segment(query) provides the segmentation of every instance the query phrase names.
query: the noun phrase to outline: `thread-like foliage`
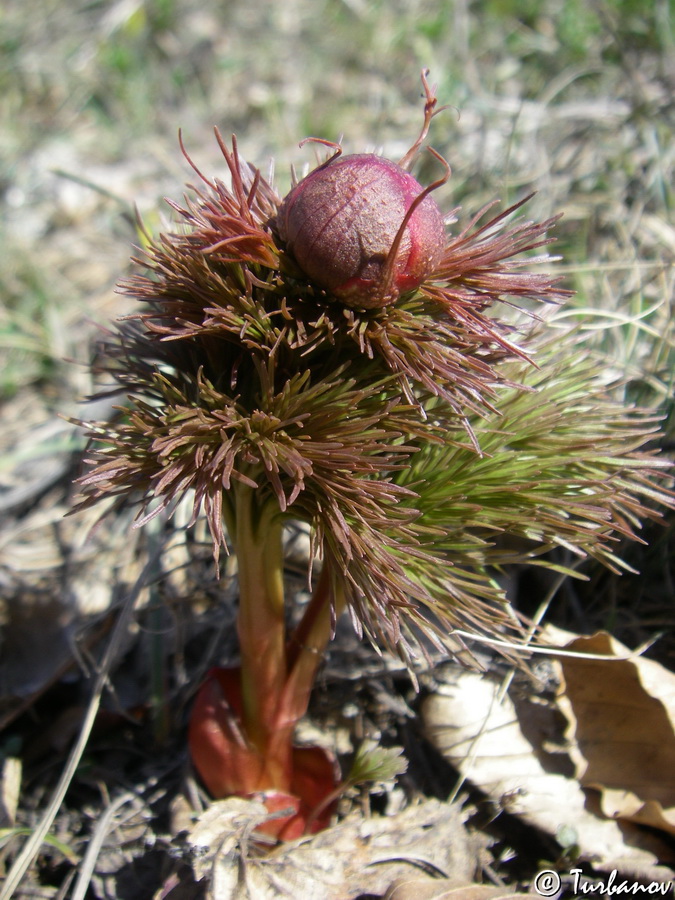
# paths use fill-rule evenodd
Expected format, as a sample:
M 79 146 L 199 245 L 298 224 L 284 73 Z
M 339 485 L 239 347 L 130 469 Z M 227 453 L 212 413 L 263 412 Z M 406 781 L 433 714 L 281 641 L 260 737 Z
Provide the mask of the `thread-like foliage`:
M 639 521 L 656 504 L 673 502 L 658 483 L 662 464 L 639 449 L 655 431 L 649 418 L 616 404 L 573 341 L 563 355 L 559 345 L 535 342 L 539 369 L 533 366 L 508 325 L 488 315 L 496 302 L 557 301 L 565 294 L 549 275 L 527 272 L 556 218 L 535 224 L 518 219 L 521 202 L 485 222 L 488 206 L 449 242 L 436 269 L 419 289 L 383 309 L 351 309 L 303 277 L 277 234 L 275 219 L 280 200 L 272 187 L 217 136 L 230 173 L 230 185 L 201 176 L 182 206 L 171 202 L 183 227 L 149 242 L 141 271 L 123 284 L 121 290 L 141 302 L 140 310 L 102 340 L 97 368 L 126 399 L 115 420 L 90 424 L 89 472 L 81 479 L 84 506 L 109 496 L 140 503 L 139 523 L 191 496 L 195 516 L 206 513 L 217 555 L 236 525 L 235 487 L 243 484 L 256 492 L 259 506 L 311 524 L 314 548 L 330 569 L 331 599 L 348 605 L 359 627 L 374 641 L 411 659 L 420 629 L 438 643 L 456 626 L 487 634 L 514 625 L 503 596 L 490 575 L 494 567 L 513 561 L 557 565 L 547 552 L 561 546 L 619 568 L 615 539 L 635 536 Z

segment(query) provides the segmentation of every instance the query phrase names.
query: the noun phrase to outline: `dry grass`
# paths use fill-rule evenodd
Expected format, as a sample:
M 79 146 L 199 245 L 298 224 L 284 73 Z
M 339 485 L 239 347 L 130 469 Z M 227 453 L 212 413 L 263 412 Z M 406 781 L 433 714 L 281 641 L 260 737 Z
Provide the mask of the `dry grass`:
M 185 774 L 184 715 L 195 683 L 231 633 L 230 581 L 216 582 L 201 528 L 140 534 L 121 516 L 90 534 L 91 519 L 68 518 L 81 443 L 57 414 L 72 414 L 92 386 L 86 366 L 98 324 L 127 311 L 113 285 L 128 272 L 129 245 L 139 239 L 132 210 L 137 203 L 150 229 L 159 229 L 162 195 L 178 198 L 189 172 L 177 149 L 178 127 L 197 165 L 209 173 L 223 171 L 211 128 L 237 132 L 242 154 L 264 170 L 273 155 L 282 192 L 290 182 L 290 168 L 311 160 L 296 144 L 308 134 L 343 141 L 350 150 L 381 148 L 394 159 L 408 147 L 419 120 L 419 71 L 429 65 L 441 99 L 455 107 L 434 120 L 430 142 L 452 163 L 453 176 L 441 202 L 473 212 L 495 195 L 508 202 L 535 188 L 532 218 L 565 212 L 559 235 L 560 269 L 577 296 L 556 318 L 595 332 L 611 369 L 627 372 L 626 398 L 659 407 L 668 418 L 668 448 L 675 444 L 673 288 L 674 278 L 675 65 L 672 0 L 582 2 L 382 0 L 291 0 L 66 2 L 62 0 L 14 0 L 0 14 L 0 292 L 0 399 L 3 425 L 0 447 L 0 616 L 3 627 L 0 664 L 0 755 L 23 766 L 20 801 L 0 804 L 0 863 L 8 867 L 24 840 L 14 829 L 35 829 L 63 772 L 68 749 L 81 730 L 102 652 L 130 595 L 138 602 L 110 663 L 113 690 L 99 684 L 103 707 L 54 821 L 15 897 L 153 897 L 171 869 L 183 874 L 178 845 L 182 796 L 197 804 L 197 789 Z M 568 621 L 622 626 L 624 640 L 672 626 L 672 526 L 633 564 L 645 572 L 639 584 L 598 576 L 588 596 L 566 595 Z M 353 686 L 345 696 L 342 680 L 324 688 L 322 716 L 341 735 L 351 721 L 344 711 L 356 696 L 359 728 L 395 732 L 396 714 L 384 708 L 380 681 L 359 682 L 359 666 L 373 665 L 371 656 L 346 638 L 329 665 Z M 395 702 L 406 705 L 408 686 L 382 674 Z M 80 864 L 93 834 L 101 841 L 89 871 Z M 151 554 L 155 568 L 136 593 L 132 589 Z M 424 762 L 417 762 L 417 785 L 433 791 Z M 12 787 L 6 761 L 4 791 Z

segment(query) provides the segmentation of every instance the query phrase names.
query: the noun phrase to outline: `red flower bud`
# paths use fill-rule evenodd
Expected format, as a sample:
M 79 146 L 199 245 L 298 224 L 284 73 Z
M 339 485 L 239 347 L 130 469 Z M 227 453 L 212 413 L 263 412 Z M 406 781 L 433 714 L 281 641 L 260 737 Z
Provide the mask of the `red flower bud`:
M 293 188 L 283 201 L 277 217 L 277 230 L 288 251 L 308 278 L 329 291 L 349 306 L 371 308 L 383 307 L 394 302 L 402 292 L 416 289 L 439 263 L 445 244 L 443 217 L 434 199 L 429 194 L 418 199 L 425 189 L 398 164 L 373 154 L 358 154 L 334 158 L 313 171 Z

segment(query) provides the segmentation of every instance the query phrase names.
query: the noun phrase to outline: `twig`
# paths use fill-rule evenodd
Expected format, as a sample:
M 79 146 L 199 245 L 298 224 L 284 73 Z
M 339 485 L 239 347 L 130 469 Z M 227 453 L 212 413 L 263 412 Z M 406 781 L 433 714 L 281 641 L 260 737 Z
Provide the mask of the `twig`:
M 101 849 L 108 834 L 115 815 L 119 809 L 131 800 L 135 798 L 135 794 L 131 792 L 125 792 L 110 804 L 100 819 L 88 844 L 85 855 L 80 865 L 76 884 L 70 900 L 84 900 Z

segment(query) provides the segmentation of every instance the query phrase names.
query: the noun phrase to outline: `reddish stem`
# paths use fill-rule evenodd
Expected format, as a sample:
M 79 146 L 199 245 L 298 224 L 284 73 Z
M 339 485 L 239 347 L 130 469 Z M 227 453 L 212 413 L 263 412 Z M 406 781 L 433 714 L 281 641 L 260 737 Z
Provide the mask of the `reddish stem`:
M 288 675 L 284 690 L 284 711 L 296 721 L 306 712 L 317 671 L 324 657 L 326 647 L 333 635 L 335 621 L 344 608 L 344 600 L 341 593 L 336 593 L 331 582 L 331 571 L 328 561 L 324 560 L 323 567 L 311 600 L 300 622 L 290 637 L 287 648 Z
M 241 655 L 241 682 L 243 726 L 247 738 L 265 760 L 265 779 L 271 787 L 288 791 L 291 769 L 292 741 L 292 726 L 278 728 L 284 719 L 285 683 L 287 672 L 283 572 L 282 526 L 278 511 L 271 507 L 259 508 L 252 488 L 241 485 L 237 487 L 235 544 L 239 573 L 239 614 L 237 623 Z

